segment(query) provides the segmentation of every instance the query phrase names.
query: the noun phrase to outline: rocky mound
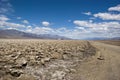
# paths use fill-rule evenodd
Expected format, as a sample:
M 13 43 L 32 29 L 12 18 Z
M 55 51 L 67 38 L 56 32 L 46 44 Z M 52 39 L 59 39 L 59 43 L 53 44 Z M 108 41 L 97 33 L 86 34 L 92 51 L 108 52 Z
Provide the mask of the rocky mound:
M 83 61 L 88 58 L 95 55 L 96 53 L 96 49 L 87 41 L 83 41 L 65 40 L 62 41 L 58 40 L 0 40 L 0 80 L 72 80 L 75 78 L 71 76 L 72 73 L 73 75 L 76 71 L 75 67 L 82 61 Z

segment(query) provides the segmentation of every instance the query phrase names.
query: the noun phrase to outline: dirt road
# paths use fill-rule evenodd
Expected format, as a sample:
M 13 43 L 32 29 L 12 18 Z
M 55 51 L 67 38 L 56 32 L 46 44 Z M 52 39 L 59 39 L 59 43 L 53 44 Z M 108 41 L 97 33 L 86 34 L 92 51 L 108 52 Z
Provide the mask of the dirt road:
M 97 55 L 94 57 L 93 58 L 93 59 L 89 61 L 84 63 L 83 61 L 78 67 L 77 70 L 77 75 L 75 80 L 120 80 L 120 47 L 118 46 L 111 45 L 97 42 L 92 42 L 91 40 L 91 44 L 97 48 L 99 50 Z M 98 59 L 101 55 L 103 59 L 103 60 Z

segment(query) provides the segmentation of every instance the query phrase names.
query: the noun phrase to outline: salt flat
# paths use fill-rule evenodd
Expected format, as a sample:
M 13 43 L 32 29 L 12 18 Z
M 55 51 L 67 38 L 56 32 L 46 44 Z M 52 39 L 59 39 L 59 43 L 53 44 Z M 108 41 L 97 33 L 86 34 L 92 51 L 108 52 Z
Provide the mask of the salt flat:
M 120 68 L 119 70 L 120 64 L 119 60 L 120 56 L 120 48 L 119 46 L 111 45 L 94 41 L 89 41 L 69 40 L 47 40 L 29 39 L 1 39 L 0 42 L 0 80 L 102 80 L 119 80 L 120 78 Z

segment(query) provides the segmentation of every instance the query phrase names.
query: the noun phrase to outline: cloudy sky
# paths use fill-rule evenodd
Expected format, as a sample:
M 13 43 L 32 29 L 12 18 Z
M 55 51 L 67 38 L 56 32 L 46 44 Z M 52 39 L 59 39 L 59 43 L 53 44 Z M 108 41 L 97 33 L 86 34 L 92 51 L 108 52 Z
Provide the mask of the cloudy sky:
M 15 29 L 27 32 L 38 34 L 47 34 L 60 35 L 76 39 L 80 39 L 98 37 L 120 37 L 120 0 L 0 0 L 0 29 Z

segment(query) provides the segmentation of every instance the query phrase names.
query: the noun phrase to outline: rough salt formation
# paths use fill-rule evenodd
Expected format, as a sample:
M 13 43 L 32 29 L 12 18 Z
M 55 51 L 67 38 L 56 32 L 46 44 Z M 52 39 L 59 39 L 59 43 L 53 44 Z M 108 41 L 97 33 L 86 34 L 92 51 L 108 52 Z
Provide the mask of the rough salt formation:
M 89 57 L 94 56 L 96 52 L 96 49 L 87 41 L 83 41 L 65 40 L 25 40 L 14 40 L 10 39 L 12 40 L 0 40 L 0 80 L 73 80 L 74 78 L 70 76 L 76 72 L 76 71 L 75 67 L 82 61 L 83 61 Z

